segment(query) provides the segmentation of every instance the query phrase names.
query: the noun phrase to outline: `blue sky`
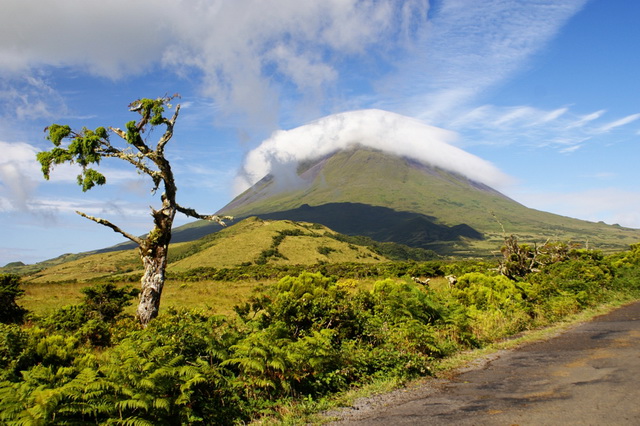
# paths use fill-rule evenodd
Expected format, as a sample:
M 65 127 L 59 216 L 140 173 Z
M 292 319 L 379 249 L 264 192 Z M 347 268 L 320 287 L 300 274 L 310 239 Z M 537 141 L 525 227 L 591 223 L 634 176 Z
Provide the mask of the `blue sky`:
M 34 155 L 48 146 L 42 130 L 53 122 L 77 127 L 122 126 L 133 117 L 126 105 L 138 98 L 180 93 L 181 114 L 168 151 L 177 178 L 179 203 L 213 214 L 265 172 L 277 172 L 282 163 L 311 156 L 360 139 L 380 148 L 414 156 L 454 170 L 465 170 L 529 207 L 587 220 L 640 228 L 640 169 L 637 165 L 640 151 L 640 54 L 640 2 L 621 0 L 382 0 L 378 1 L 326 0 L 300 2 L 296 0 L 177 1 L 173 0 L 47 1 L 3 0 L 0 31 L 0 265 L 19 260 L 28 264 L 61 255 L 100 248 L 123 241 L 121 236 L 74 213 L 75 209 L 109 219 L 132 234 L 143 234 L 150 228 L 149 205 L 156 205 L 149 183 L 125 165 L 105 160 L 101 167 L 109 183 L 84 194 L 75 183 L 77 168 L 60 167 L 44 182 Z M 179 216 L 176 225 L 189 221 Z

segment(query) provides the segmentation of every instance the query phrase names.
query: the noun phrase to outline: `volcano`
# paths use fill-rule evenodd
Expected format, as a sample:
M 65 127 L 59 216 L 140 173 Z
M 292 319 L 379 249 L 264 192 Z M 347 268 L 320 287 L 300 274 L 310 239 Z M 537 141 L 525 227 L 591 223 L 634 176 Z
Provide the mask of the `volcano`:
M 522 242 L 543 243 L 548 240 L 569 241 L 605 251 L 626 250 L 629 244 L 640 241 L 640 230 L 580 220 L 531 209 L 513 200 L 489 186 L 456 173 L 411 159 L 364 147 L 357 146 L 349 149 L 339 150 L 322 158 L 297 164 L 295 172 L 282 175 L 269 174 L 233 200 L 217 213 L 241 218 L 255 216 L 265 219 L 282 219 L 320 223 L 342 234 L 367 236 L 382 242 L 389 241 L 432 250 L 444 255 L 467 256 L 488 255 L 499 248 L 505 235 L 516 234 Z M 201 223 L 186 230 L 195 235 L 208 232 L 209 226 Z M 175 235 L 178 239 L 185 239 L 178 231 Z

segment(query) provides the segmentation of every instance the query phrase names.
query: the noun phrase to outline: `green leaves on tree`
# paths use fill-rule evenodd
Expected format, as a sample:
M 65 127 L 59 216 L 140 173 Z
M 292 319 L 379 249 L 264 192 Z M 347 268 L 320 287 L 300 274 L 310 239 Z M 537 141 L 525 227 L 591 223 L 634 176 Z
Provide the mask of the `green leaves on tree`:
M 88 169 L 83 170 L 83 173 L 77 176 L 77 180 L 78 184 L 82 187 L 83 192 L 85 192 L 92 188 L 96 185 L 102 185 L 106 183 L 106 177 L 100 173 L 93 169 L 88 168 Z
M 37 160 L 40 162 L 45 179 L 49 180 L 51 171 L 55 165 L 66 163 L 77 164 L 82 167 L 82 171 L 77 177 L 77 182 L 84 192 L 92 188 L 96 185 L 102 185 L 106 183 L 106 177 L 94 169 L 87 167 L 92 164 L 98 164 L 105 153 L 105 149 L 108 145 L 108 133 L 104 127 L 99 127 L 95 130 L 84 128 L 78 133 L 72 131 L 69 126 L 54 124 L 45 129 L 49 132 L 46 138 L 56 146 L 49 151 L 44 151 L 37 154 Z M 71 140 L 66 148 L 62 147 L 62 143 L 65 138 Z
M 67 125 L 63 125 L 53 124 L 47 128 L 45 128 L 45 132 L 48 131 L 47 139 L 51 141 L 55 146 L 60 146 L 63 139 L 68 137 L 72 133 L 71 128 Z
M 133 145 L 135 145 L 140 138 L 140 134 L 137 128 L 136 123 L 134 120 L 127 122 L 125 126 L 127 130 L 126 137 L 127 142 Z

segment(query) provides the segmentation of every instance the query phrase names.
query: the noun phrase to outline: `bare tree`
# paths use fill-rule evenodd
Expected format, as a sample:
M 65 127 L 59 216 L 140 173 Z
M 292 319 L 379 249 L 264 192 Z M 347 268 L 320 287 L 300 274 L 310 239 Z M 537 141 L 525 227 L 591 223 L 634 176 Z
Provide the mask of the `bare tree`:
M 97 185 L 106 184 L 106 177 L 90 166 L 99 164 L 103 158 L 117 158 L 129 163 L 137 169 L 139 173 L 148 175 L 153 183 L 153 195 L 162 185 L 161 206 L 157 209 L 151 208 L 154 228 L 144 237 L 134 236 L 107 220 L 91 216 L 78 211 L 79 215 L 110 228 L 137 244 L 139 252 L 144 268 L 144 273 L 141 279 L 141 291 L 136 316 L 144 327 L 158 315 L 161 295 L 165 280 L 168 249 L 171 238 L 173 221 L 177 211 L 194 218 L 214 221 L 224 225 L 224 220 L 231 219 L 231 216 L 203 215 L 190 208 L 183 207 L 176 202 L 176 194 L 177 190 L 173 173 L 169 162 L 165 156 L 165 146 L 173 136 L 174 128 L 181 106 L 177 105 L 171 119 L 164 116 L 165 108 L 171 108 L 170 101 L 178 95 L 170 97 L 165 96 L 157 99 L 139 99 L 129 105 L 129 110 L 140 115 L 139 122 L 134 120 L 126 123 L 126 131 L 109 126 L 109 130 L 125 142 L 124 147 L 119 147 L 111 143 L 108 130 L 101 126 L 93 130 L 85 128 L 78 132 L 65 125 L 53 124 L 45 129 L 48 138 L 55 146 L 49 151 L 38 152 L 37 158 L 41 165 L 44 176 L 48 181 L 52 169 L 56 164 L 73 163 L 80 165 L 82 171 L 78 176 L 78 183 L 85 192 Z M 164 126 L 164 132 L 155 146 L 149 145 L 142 135 L 158 126 Z

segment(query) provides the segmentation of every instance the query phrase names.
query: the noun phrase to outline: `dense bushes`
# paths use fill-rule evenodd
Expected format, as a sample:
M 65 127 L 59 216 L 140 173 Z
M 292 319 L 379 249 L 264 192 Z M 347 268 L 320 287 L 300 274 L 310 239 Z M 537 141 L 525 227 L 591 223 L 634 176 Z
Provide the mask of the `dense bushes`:
M 443 276 L 451 270 L 458 269 L 466 270 L 472 268 L 486 270 L 487 266 L 482 262 L 479 267 L 477 262 L 471 264 L 440 261 L 416 262 L 396 262 L 369 264 L 355 263 L 322 263 L 311 265 L 282 265 L 264 264 L 260 262 L 252 264 L 229 268 L 201 267 L 179 272 L 169 271 L 167 275 L 169 279 L 187 281 L 200 281 L 204 280 L 227 281 L 278 279 L 288 276 L 296 276 L 304 272 L 319 272 L 327 276 L 335 276 L 345 279 L 350 278 L 357 279 L 370 278 L 401 277 L 407 275 Z M 263 252 L 265 256 L 278 256 L 268 249 Z M 138 281 L 140 276 L 135 277 Z
M 402 378 L 427 371 L 428 358 L 439 352 L 437 347 L 428 343 L 433 340 L 430 326 L 443 318 L 442 308 L 429 298 L 427 294 L 410 283 L 387 280 L 379 282 L 371 292 L 362 291 L 353 293 L 333 279 L 317 273 L 304 273 L 297 277 L 284 277 L 274 288 L 253 299 L 243 307 L 237 309 L 239 317 L 252 332 L 233 349 L 243 348 L 244 353 L 257 355 L 269 367 L 259 369 L 264 373 L 269 371 L 268 377 L 278 377 L 282 380 L 275 384 L 262 377 L 262 384 L 269 383 L 270 395 L 276 388 L 291 394 L 314 394 L 338 390 L 348 385 L 366 380 L 373 374 L 394 374 Z M 241 367 L 255 364 L 244 357 L 228 361 Z M 404 358 L 416 365 L 414 369 L 397 362 Z
M 217 347 L 226 347 L 223 332 L 216 334 L 219 324 L 216 319 L 199 315 L 174 312 L 155 322 L 146 329 L 134 331 L 106 352 L 96 353 L 89 347 L 80 345 L 73 338 L 60 335 L 49 335 L 38 342 L 34 339 L 23 347 L 22 353 L 36 352 L 30 366 L 23 365 L 24 370 L 19 380 L 9 378 L 0 385 L 0 420 L 7 423 L 48 424 L 114 422 L 120 424 L 189 424 L 201 422 L 224 424 L 241 417 L 242 413 L 233 402 L 235 389 L 228 386 L 229 377 L 224 377 L 225 370 L 218 366 L 220 360 L 216 353 Z M 232 414 L 227 407 L 233 407 Z
M 624 294 L 640 295 L 640 245 L 628 253 L 609 257 L 593 251 L 573 251 L 552 262 L 538 262 L 536 270 L 510 279 L 481 262 L 368 265 L 370 275 L 384 276 L 369 290 L 355 290 L 354 279 L 340 281 L 335 277 L 342 271 L 364 273 L 357 265 L 318 265 L 319 271 L 288 275 L 254 295 L 229 318 L 188 310 L 167 310 L 143 329 L 122 314 L 122 309 L 136 293 L 132 289 L 105 284 L 82 290 L 86 299 L 79 305 L 63 308 L 45 318 L 33 319 L 30 327 L 0 323 L 0 423 L 225 424 L 248 422 L 262 414 L 273 413 L 286 401 L 317 398 L 380 378 L 403 380 L 429 373 L 433 360 L 461 349 L 481 345 L 529 328 L 540 326 L 579 310 Z M 414 284 L 410 276 L 432 276 L 432 288 Z M 455 288 L 438 276 L 454 272 L 459 276 Z
M 55 311 L 40 321 L 40 325 L 50 330 L 61 332 L 71 333 L 82 342 L 88 342 L 95 346 L 106 346 L 110 344 L 111 334 L 110 325 L 122 318 L 122 313 L 125 307 L 131 304 L 132 299 L 136 297 L 139 291 L 128 286 L 119 288 L 111 283 L 102 283 L 81 289 L 84 296 L 82 304 L 66 306 Z
M 184 311 L 167 312 L 141 331 L 128 323 L 128 330 L 110 341 L 86 339 L 82 323 L 90 304 L 65 308 L 42 321 L 43 325 L 25 329 L 14 327 L 2 329 L 0 346 L 5 374 L 0 389 L 0 420 L 7 422 L 102 422 L 108 420 L 125 423 L 171 424 L 188 423 L 227 423 L 247 419 L 283 400 L 306 395 L 316 397 L 367 381 L 376 375 L 406 378 L 427 372 L 430 358 L 440 353 L 433 328 L 445 318 L 444 309 L 426 293 L 409 282 L 388 280 L 380 281 L 372 291 L 355 292 L 320 273 L 303 273 L 296 277 L 286 277 L 243 307 L 239 307 L 237 320 Z M 126 326 L 95 319 L 111 330 Z M 94 352 L 95 344 L 103 347 L 102 352 Z

